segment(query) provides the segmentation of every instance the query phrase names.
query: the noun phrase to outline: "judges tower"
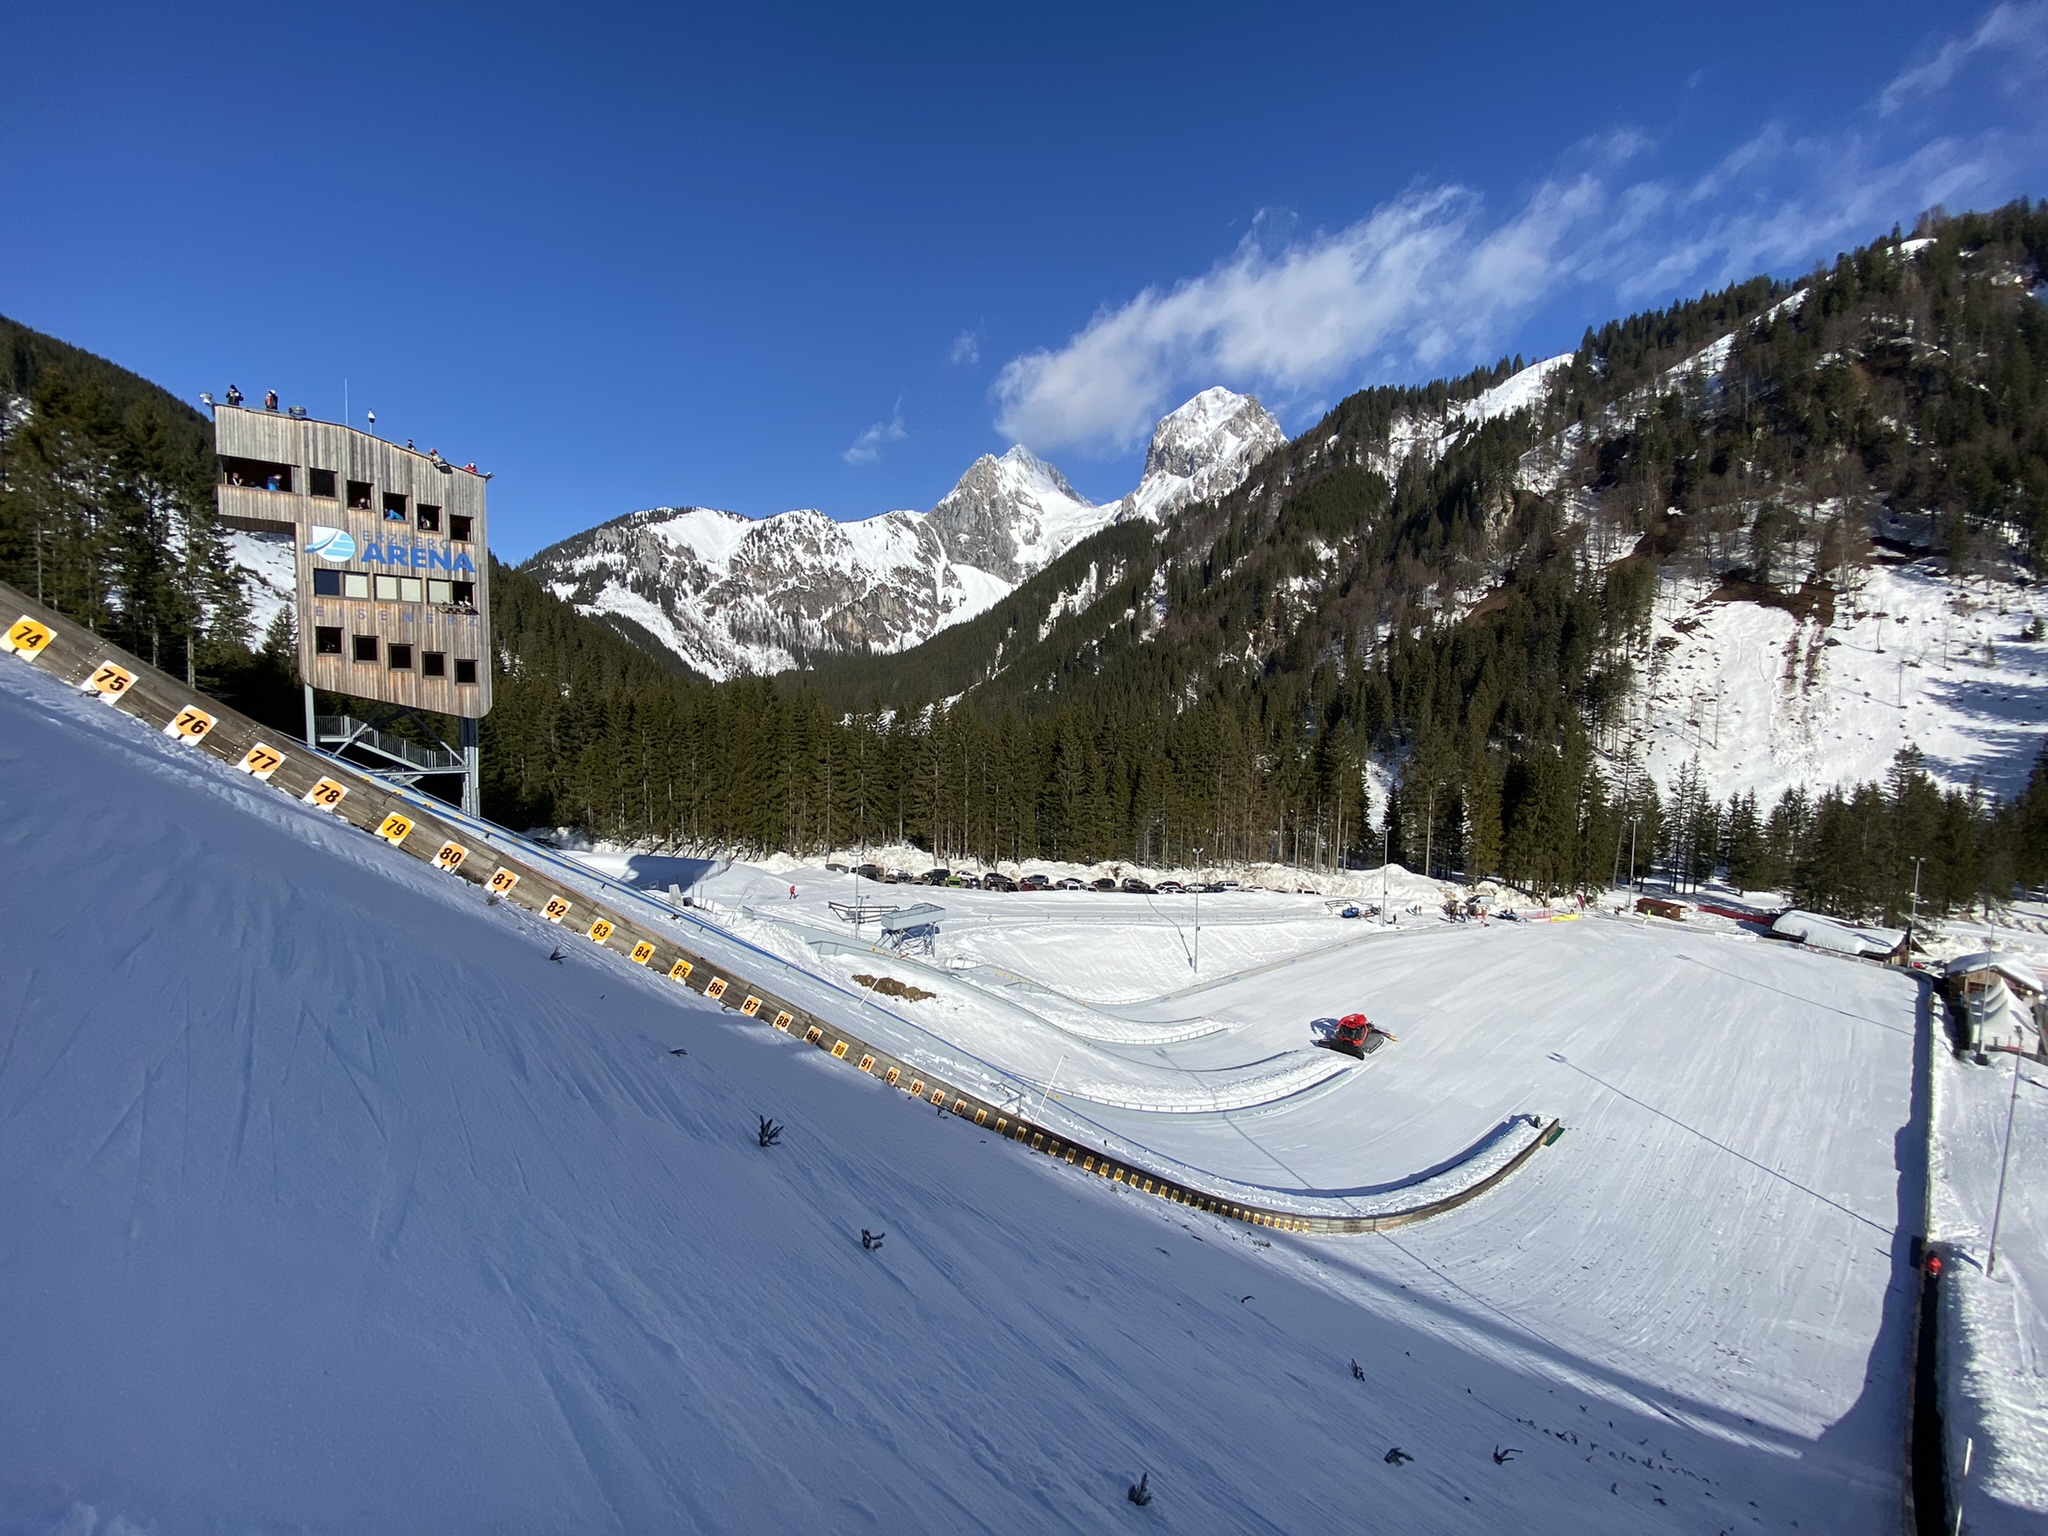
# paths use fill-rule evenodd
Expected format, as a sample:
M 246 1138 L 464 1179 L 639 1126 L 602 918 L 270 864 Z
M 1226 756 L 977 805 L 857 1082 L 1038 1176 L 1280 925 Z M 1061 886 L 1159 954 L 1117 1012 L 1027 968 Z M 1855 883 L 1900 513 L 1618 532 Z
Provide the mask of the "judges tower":
M 217 495 L 223 522 L 232 527 L 292 539 L 300 676 L 306 685 L 307 742 L 355 758 L 384 776 L 407 784 L 459 773 L 463 810 L 478 813 L 478 723 L 491 703 L 485 474 L 342 425 L 308 419 L 302 413 L 215 405 L 215 443 L 223 474 Z M 413 711 L 457 717 L 460 746 L 427 745 L 380 728 Z M 314 717 L 315 687 L 379 705 L 364 717 Z

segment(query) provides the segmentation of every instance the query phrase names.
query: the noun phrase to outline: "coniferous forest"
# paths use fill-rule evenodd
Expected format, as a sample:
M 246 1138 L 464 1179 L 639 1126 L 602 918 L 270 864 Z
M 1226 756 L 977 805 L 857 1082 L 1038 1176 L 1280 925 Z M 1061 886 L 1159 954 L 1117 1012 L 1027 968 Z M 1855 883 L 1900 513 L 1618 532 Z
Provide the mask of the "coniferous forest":
M 1439 452 L 1416 451 L 1412 432 L 1517 370 L 1520 359 L 1421 388 L 1371 388 L 1345 400 L 1225 497 L 1189 508 L 1166 527 L 1116 525 L 1077 546 L 989 611 L 902 655 L 831 658 L 798 673 L 709 684 L 576 613 L 514 568 L 493 569 L 497 702 L 483 729 L 486 813 L 513 825 L 576 826 L 608 839 L 752 854 L 911 842 L 941 862 L 1050 858 L 1174 865 L 1275 859 L 1304 866 L 1396 862 L 1548 892 L 1593 887 L 1652 868 L 1684 887 L 1715 876 L 1845 915 L 1900 918 L 1921 857 L 1920 907 L 1947 910 L 2048 879 L 2048 761 L 2012 803 L 1938 785 L 1909 755 L 1878 783 L 1716 801 L 1693 767 L 1660 785 L 1641 772 L 1635 701 L 1651 672 L 1650 613 L 1666 578 L 1721 584 L 1731 596 L 1826 612 L 1863 564 L 1901 540 L 1941 551 L 1956 572 L 1997 566 L 2036 574 L 2048 560 L 2048 308 L 2035 295 L 2048 271 L 2048 209 L 2022 202 L 1986 215 L 1932 216 L 1791 283 L 1760 279 L 1589 331 L 1538 409 L 1442 436 Z M 114 365 L 0 321 L 0 575 L 141 654 L 291 728 L 299 723 L 289 635 L 252 636 L 212 519 L 213 468 L 204 420 Z M 1733 334 L 1719 377 L 1683 364 Z M 1529 490 L 1532 454 L 1560 491 Z

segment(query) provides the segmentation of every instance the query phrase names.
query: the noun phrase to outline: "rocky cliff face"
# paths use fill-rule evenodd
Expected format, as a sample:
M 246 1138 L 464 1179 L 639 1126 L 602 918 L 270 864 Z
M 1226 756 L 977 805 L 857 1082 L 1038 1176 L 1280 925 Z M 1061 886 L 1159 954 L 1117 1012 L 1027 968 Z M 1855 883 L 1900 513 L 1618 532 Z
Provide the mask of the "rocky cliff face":
M 525 568 L 580 611 L 636 625 L 710 678 L 799 666 L 805 654 L 902 650 L 989 607 L 1075 543 L 1113 522 L 1137 516 L 1160 521 L 1190 502 L 1234 490 L 1257 461 L 1285 440 L 1277 422 L 1252 398 L 1212 388 L 1165 418 L 1156 430 L 1139 487 L 1119 501 L 1097 506 L 1078 494 L 1059 472 L 1020 446 L 974 462 L 949 494 L 927 512 L 901 511 L 845 524 L 808 508 L 757 520 L 703 507 L 659 508 L 628 514 L 540 551 Z
M 1159 522 L 1190 503 L 1226 494 L 1241 485 L 1253 466 L 1287 440 L 1278 423 L 1256 399 L 1212 387 L 1161 420 L 1153 433 L 1139 487 L 1117 504 L 1116 520 L 1140 517 Z
M 1078 494 L 1058 471 L 1018 445 L 999 458 L 985 454 L 970 467 L 951 492 L 927 513 L 927 525 L 936 531 L 953 558 L 975 566 L 1013 585 L 1107 521 L 1101 510 Z

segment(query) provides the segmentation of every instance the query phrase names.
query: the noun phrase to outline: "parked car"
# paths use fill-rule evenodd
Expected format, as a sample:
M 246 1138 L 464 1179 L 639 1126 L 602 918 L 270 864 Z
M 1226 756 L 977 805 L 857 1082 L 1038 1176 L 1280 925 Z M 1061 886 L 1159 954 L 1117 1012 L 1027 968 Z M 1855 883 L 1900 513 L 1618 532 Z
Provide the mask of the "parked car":
M 934 887 L 946 885 L 951 877 L 952 872 L 945 868 L 935 868 L 928 871 L 919 879 L 919 883 Z
M 1050 889 L 1052 885 L 1050 878 L 1043 874 L 1028 874 L 1017 880 L 1017 888 L 1021 891 L 1041 891 Z
M 1137 877 L 1126 877 L 1121 883 L 1121 890 L 1126 893 L 1134 894 L 1149 895 L 1154 893 L 1154 887 Z
M 1185 894 L 1188 888 L 1180 882 L 1171 879 L 1158 882 L 1154 889 L 1155 894 Z
M 991 871 L 982 877 L 981 885 L 984 890 L 1015 892 L 1019 887 L 1018 882 L 1003 874 Z
M 1090 889 L 1100 892 L 1113 892 L 1117 890 L 1117 883 L 1113 878 L 1103 877 L 1091 882 Z
M 884 880 L 884 872 L 880 866 L 873 864 L 862 864 L 854 871 L 857 876 L 881 884 Z
M 1077 877 L 1065 877 L 1056 882 L 1056 888 L 1063 891 L 1082 891 L 1088 888 L 1088 884 Z
M 1217 893 L 1232 893 L 1241 890 L 1240 882 L 1233 880 L 1224 880 L 1216 883 L 1212 888 Z
M 891 867 L 886 872 L 884 879 L 886 883 L 897 884 L 905 884 L 916 883 L 916 877 L 909 871 L 896 867 Z
M 956 874 L 949 876 L 943 883 L 947 888 L 960 889 L 975 889 L 979 887 L 979 882 L 976 877 L 970 874 Z
M 843 874 L 848 872 L 848 866 L 841 862 L 828 861 L 825 867 L 828 872 Z

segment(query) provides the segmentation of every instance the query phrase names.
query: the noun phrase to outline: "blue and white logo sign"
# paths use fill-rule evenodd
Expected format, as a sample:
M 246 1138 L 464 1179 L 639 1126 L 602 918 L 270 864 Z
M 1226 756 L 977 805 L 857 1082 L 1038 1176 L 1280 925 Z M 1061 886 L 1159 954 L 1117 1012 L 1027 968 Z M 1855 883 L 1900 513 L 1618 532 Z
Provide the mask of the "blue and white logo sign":
M 357 546 L 353 536 L 348 530 L 313 524 L 311 531 L 311 541 L 306 547 L 306 551 L 319 558 L 338 563 L 347 562 L 355 557 Z

